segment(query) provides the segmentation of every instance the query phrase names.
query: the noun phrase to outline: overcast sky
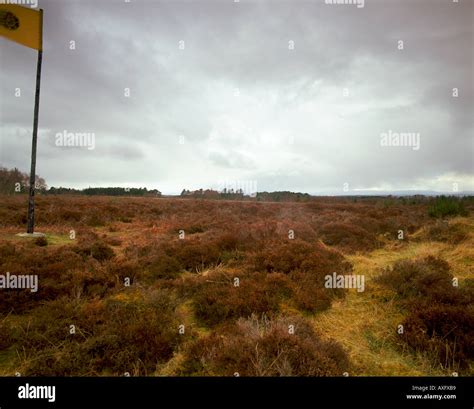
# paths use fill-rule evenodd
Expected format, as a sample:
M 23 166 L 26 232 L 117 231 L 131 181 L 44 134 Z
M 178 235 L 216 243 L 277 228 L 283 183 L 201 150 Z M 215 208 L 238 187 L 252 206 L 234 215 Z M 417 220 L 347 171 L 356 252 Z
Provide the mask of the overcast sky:
M 165 193 L 179 193 L 182 189 L 217 188 L 225 181 L 254 181 L 259 191 L 286 190 L 342 194 L 344 185 L 351 192 L 357 189 L 419 189 L 452 191 L 455 182 L 460 190 L 474 190 L 474 68 L 474 0 L 365 0 L 364 7 L 325 4 L 325 0 L 211 0 L 101 0 L 39 0 L 44 12 L 44 49 L 37 165 L 37 173 L 46 179 L 49 186 L 85 187 L 92 186 L 154 187 Z M 36 62 L 36 51 L 1 39 L 0 44 L 0 165 L 29 171 Z M 383 132 L 419 134 L 419 146 L 381 146 Z M 58 146 L 58 133 L 94 133 L 95 146 Z M 458 88 L 458 97 L 453 97 L 453 88 Z

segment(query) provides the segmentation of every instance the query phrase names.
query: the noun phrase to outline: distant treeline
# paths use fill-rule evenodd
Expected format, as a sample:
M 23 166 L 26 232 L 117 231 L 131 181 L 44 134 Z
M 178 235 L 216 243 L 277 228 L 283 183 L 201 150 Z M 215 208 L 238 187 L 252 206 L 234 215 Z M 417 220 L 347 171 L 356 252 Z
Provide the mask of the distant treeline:
M 149 190 L 146 188 L 134 188 L 112 187 L 102 187 L 94 188 L 90 187 L 81 190 L 68 188 L 59 187 L 59 188 L 52 187 L 44 193 L 48 194 L 59 195 L 63 194 L 74 195 L 101 196 L 155 196 L 161 196 L 161 192 L 155 189 Z
M 188 190 L 184 188 L 179 197 L 186 199 L 229 200 L 276 202 L 307 202 L 316 200 L 337 201 L 345 200 L 349 202 L 368 201 L 379 201 L 385 208 L 397 204 L 409 204 L 414 205 L 428 202 L 433 206 L 430 210 L 430 214 L 434 217 L 441 217 L 445 215 L 465 215 L 464 203 L 472 203 L 474 199 L 473 195 L 459 196 L 454 195 L 446 196 L 425 196 L 420 194 L 403 196 L 396 195 L 366 196 L 340 196 L 336 197 L 330 196 L 312 196 L 307 193 L 285 191 L 249 193 L 241 189 L 224 189 L 220 191 L 210 189 Z M 90 187 L 83 189 L 79 189 L 60 187 L 48 187 L 44 179 L 36 175 L 36 192 L 40 194 L 51 195 L 116 196 L 153 197 L 161 197 L 162 193 L 158 189 L 113 187 Z M 0 165 L 0 194 L 12 195 L 17 194 L 27 194 L 29 187 L 29 175 L 17 169 L 8 169 Z
M 311 200 L 311 195 L 305 193 L 285 191 L 278 191 L 276 192 L 261 192 L 257 193 L 257 200 L 266 201 L 274 201 L 278 202 L 283 201 L 283 202 L 290 201 L 295 201 L 297 202 L 302 201 L 302 202 Z
M 84 195 L 91 196 L 95 195 L 116 196 L 161 196 L 161 192 L 155 189 L 149 190 L 146 188 L 103 187 L 95 188 L 90 187 L 82 190 L 78 189 L 58 187 L 54 187 L 48 188 L 44 179 L 36 175 L 36 192 L 42 194 L 48 194 L 59 195 L 63 194 L 72 195 Z M 29 174 L 22 172 L 18 168 L 10 169 L 0 166 L 0 194 L 5 194 L 10 195 L 22 193 L 28 193 L 29 185 Z
M 233 200 L 254 200 L 261 201 L 290 202 L 309 201 L 312 197 L 306 193 L 297 193 L 288 191 L 266 192 L 260 192 L 246 195 L 242 189 L 232 190 L 234 189 L 223 189 L 222 191 L 218 191 L 209 189 L 204 190 L 202 189 L 191 191 L 184 189 L 181 193 L 181 198 L 192 198 Z

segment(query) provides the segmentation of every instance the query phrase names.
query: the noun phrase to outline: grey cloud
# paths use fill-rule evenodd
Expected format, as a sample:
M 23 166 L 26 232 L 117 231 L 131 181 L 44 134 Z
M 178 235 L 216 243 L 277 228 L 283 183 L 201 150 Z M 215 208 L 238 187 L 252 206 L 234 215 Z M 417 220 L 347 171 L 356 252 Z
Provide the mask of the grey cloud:
M 412 186 L 445 189 L 458 178 L 467 184 L 466 189 L 473 189 L 473 125 L 474 91 L 472 2 L 367 0 L 364 9 L 348 6 L 326 6 L 323 1 L 275 1 L 271 0 L 211 1 L 121 0 L 81 1 L 42 0 L 41 5 L 45 11 L 45 44 L 40 115 L 40 142 L 38 150 L 38 172 L 52 185 L 76 186 L 122 184 L 146 185 L 177 194 L 184 187 L 211 187 L 221 176 L 258 181 L 259 190 L 339 191 L 343 182 L 360 188 L 386 186 L 398 189 Z M 34 93 L 35 51 L 0 40 L 0 163 L 28 170 Z M 63 131 L 96 133 L 98 140 L 96 149 L 59 149 L 51 144 L 51 135 Z M 388 130 L 421 132 L 421 150 L 380 147 L 380 133 Z M 459 87 L 460 98 L 449 97 L 452 87 Z M 404 40 L 404 51 L 397 50 L 397 40 Z M 76 51 L 68 50 L 70 40 L 76 41 Z M 15 87 L 22 90 L 21 99 L 14 96 Z M 124 88 L 130 88 L 130 97 L 124 97 Z M 183 51 L 178 48 L 180 39 L 185 41 Z M 294 50 L 288 49 L 288 41 L 294 41 Z M 295 142 L 290 145 L 286 142 L 291 136 Z M 346 87 L 350 96 L 341 95 Z

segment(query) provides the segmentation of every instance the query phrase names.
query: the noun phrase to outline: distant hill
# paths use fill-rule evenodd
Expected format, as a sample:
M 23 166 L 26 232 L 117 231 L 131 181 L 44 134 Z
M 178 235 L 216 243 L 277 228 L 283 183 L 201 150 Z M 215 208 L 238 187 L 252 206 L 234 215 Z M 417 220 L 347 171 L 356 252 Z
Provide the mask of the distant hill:
M 328 193 L 313 194 L 312 196 L 442 196 L 440 195 L 449 196 L 474 196 L 474 191 L 449 192 L 445 191 L 419 190 L 408 190 L 386 191 L 362 190 L 358 190 L 356 191 L 344 192 L 339 194 L 337 193 L 328 194 Z

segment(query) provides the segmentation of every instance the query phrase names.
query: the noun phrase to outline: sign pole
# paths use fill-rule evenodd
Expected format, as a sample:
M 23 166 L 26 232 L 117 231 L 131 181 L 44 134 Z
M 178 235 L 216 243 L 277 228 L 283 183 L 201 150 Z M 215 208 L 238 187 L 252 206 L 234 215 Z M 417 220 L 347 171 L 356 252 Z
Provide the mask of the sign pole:
M 31 160 L 31 164 L 29 188 L 28 211 L 28 218 L 27 233 L 31 234 L 34 233 L 34 225 L 35 217 L 34 213 L 35 201 L 36 167 L 37 138 L 38 130 L 39 106 L 40 94 L 41 71 L 42 63 L 42 46 L 38 51 L 35 99 L 32 143 Z M 41 8 L 40 11 L 40 33 L 42 33 L 43 11 Z

